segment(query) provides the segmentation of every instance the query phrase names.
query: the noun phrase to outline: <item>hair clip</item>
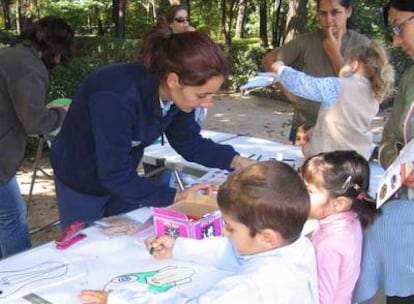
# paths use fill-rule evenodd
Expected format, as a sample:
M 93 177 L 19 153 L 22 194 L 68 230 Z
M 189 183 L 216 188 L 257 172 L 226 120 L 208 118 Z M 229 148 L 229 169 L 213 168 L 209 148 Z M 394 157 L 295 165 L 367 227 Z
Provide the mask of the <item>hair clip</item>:
M 85 238 L 86 238 L 86 234 L 82 233 L 81 232 L 84 227 L 85 229 L 85 222 L 81 221 L 75 221 L 64 230 L 58 237 L 55 242 L 57 250 L 58 249 L 62 249 L 60 250 L 66 249 L 81 240 Z
M 363 191 L 359 193 L 357 197 L 358 200 L 366 200 L 367 198 L 367 193 L 364 191 Z
M 351 175 L 349 175 L 343 184 L 341 188 L 341 192 L 347 192 L 345 191 L 349 188 L 351 180 Z

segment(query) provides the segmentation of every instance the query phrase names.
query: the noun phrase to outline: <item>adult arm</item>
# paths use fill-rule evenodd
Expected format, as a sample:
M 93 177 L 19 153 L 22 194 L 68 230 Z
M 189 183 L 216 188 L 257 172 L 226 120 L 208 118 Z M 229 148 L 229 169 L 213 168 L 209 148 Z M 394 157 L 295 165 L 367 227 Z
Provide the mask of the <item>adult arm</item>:
M 144 148 L 140 146 L 132 148 L 132 143 L 134 140 L 132 132 L 133 128 L 140 119 L 135 105 L 140 103 L 135 100 L 130 100 L 122 94 L 118 94 L 111 92 L 101 91 L 89 97 L 89 109 L 91 117 L 91 121 L 95 143 L 95 148 L 97 167 L 99 179 L 111 194 L 115 195 L 128 203 L 137 205 L 139 204 L 143 205 L 162 206 L 173 202 L 176 190 L 167 186 L 162 186 L 154 184 L 147 178 L 139 176 L 137 172 L 137 166 L 143 154 Z M 146 128 L 143 124 L 142 128 Z
M 276 69 L 279 76 L 279 82 L 290 92 L 298 96 L 316 101 L 321 103 L 324 105 L 329 106 L 333 104 L 338 100 L 340 91 L 340 82 L 338 77 L 314 77 L 286 66 L 281 66 Z
M 390 118 L 384 127 L 381 141 L 378 153 L 378 159 L 380 164 L 384 169 L 388 168 L 398 155 L 400 150 L 404 147 L 403 140 L 399 125 L 400 123 L 401 115 L 394 105 L 394 109 L 392 113 Z
M 286 64 L 290 66 L 294 64 L 298 64 L 302 59 L 302 54 L 304 49 L 306 49 L 306 39 L 303 38 L 306 36 L 299 36 L 298 38 L 294 39 L 280 47 L 274 49 L 266 54 L 265 55 L 262 60 L 262 64 L 265 71 L 271 72 L 275 72 L 272 67 L 273 63 L 277 61 L 282 61 Z
M 338 75 L 340 70 L 344 64 L 344 59 L 341 53 L 342 40 L 344 33 L 342 29 L 338 31 L 338 37 L 335 37 L 332 32 L 332 27 L 330 27 L 324 35 L 322 43 L 323 48 L 329 59 L 331 63 L 333 69 L 336 75 Z
M 46 71 L 39 71 L 32 69 L 28 69 L 23 77 L 21 77 L 16 81 L 10 85 L 10 90 L 9 92 L 13 101 L 14 110 L 27 134 L 47 134 L 59 128 L 62 124 L 66 114 L 65 109 L 55 108 L 47 108 L 45 105 L 48 89 L 48 75 Z
M 195 122 L 193 113 L 178 112 L 173 120 L 166 130 L 165 133 L 171 146 L 183 157 L 188 161 L 198 163 L 210 168 L 232 169 L 232 161 L 238 154 L 232 146 L 216 143 L 210 139 L 202 137 L 200 133 L 201 129 L 199 125 Z
M 414 80 L 414 67 L 410 67 L 402 76 L 398 86 L 397 92 L 395 96 L 391 115 L 384 128 L 381 142 L 379 150 L 379 162 L 384 168 L 388 168 L 391 163 L 398 156 L 399 152 L 406 143 L 404 137 L 404 123 L 410 114 L 410 109 L 414 101 L 414 87 L 412 84 Z

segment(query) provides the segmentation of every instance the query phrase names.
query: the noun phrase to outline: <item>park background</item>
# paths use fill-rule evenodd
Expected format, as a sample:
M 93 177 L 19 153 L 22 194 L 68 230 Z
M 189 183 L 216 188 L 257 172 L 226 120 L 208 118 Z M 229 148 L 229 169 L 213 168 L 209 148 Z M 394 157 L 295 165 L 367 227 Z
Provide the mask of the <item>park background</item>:
M 264 138 L 277 141 L 286 141 L 294 108 L 275 88 L 256 91 L 247 96 L 240 95 L 237 88 L 262 69 L 261 62 L 263 55 L 273 48 L 284 44 L 302 33 L 312 31 L 318 28 L 318 17 L 316 13 L 316 0 L 188 0 L 181 2 L 189 8 L 190 22 L 196 29 L 207 33 L 222 47 L 230 62 L 231 73 L 215 100 L 215 106 L 210 110 L 204 127 L 208 129 Z M 71 97 L 85 77 L 97 67 L 109 63 L 133 60 L 140 48 L 142 36 L 146 30 L 154 24 L 159 16 L 163 15 L 171 4 L 179 4 L 180 1 L 142 0 L 0 0 L 0 47 L 9 46 L 28 25 L 40 18 L 51 14 L 64 18 L 74 30 L 76 36 L 75 57 L 71 64 L 65 68 L 59 66 L 52 71 L 51 79 L 50 96 L 46 102 L 63 97 Z M 349 27 L 369 37 L 382 41 L 389 50 L 395 68 L 397 82 L 403 70 L 411 63 L 402 52 L 391 47 L 388 31 L 383 24 L 382 7 L 386 1 L 374 0 L 359 1 L 353 0 L 353 11 Z M 53 181 L 40 174 L 36 181 L 33 198 L 29 205 L 29 223 L 32 228 L 40 227 L 58 218 Z M 33 162 L 38 142 L 36 138 L 29 137 L 25 162 L 17 174 L 23 196 L 26 200 L 32 174 Z M 372 127 L 377 142 L 380 140 L 383 126 L 390 112 L 391 98 L 384 103 Z M 53 240 L 59 232 L 59 228 L 55 226 L 32 235 L 34 246 Z M 48 173 L 52 173 L 48 158 L 47 145 L 40 163 Z M 383 303 L 377 297 L 369 303 Z
M 179 1 L 152 0 L 0 0 L 1 9 L 0 22 L 0 47 L 5 47 L 13 43 L 21 32 L 35 20 L 48 15 L 54 15 L 64 18 L 75 30 L 75 58 L 67 68 L 59 66 L 52 71 L 51 78 L 50 96 L 45 102 L 64 97 L 71 98 L 81 82 L 97 67 L 108 63 L 133 60 L 140 48 L 142 36 L 172 4 L 179 4 Z M 312 31 L 319 27 L 315 0 L 187 0 L 180 2 L 188 7 L 191 23 L 197 30 L 207 32 L 222 48 L 229 58 L 231 73 L 223 86 L 222 96 L 237 93 L 239 86 L 262 69 L 261 62 L 263 55 L 271 49 L 287 42 L 302 33 Z M 349 27 L 372 38 L 382 41 L 389 49 L 397 74 L 397 82 L 402 71 L 410 64 L 405 55 L 391 47 L 388 31 L 383 25 L 382 10 L 385 1 L 373 0 L 368 1 L 353 1 L 353 13 L 349 23 Z M 236 133 L 262 137 L 273 140 L 284 141 L 290 122 L 289 114 L 283 107 L 282 112 L 274 101 L 274 111 L 269 113 L 283 113 L 277 118 L 262 119 L 253 117 L 252 107 L 261 103 L 257 101 L 249 104 L 242 115 L 235 110 L 237 103 L 228 108 L 227 114 L 233 111 L 237 117 L 237 123 L 248 127 L 245 131 L 236 126 Z M 26 169 L 29 172 L 38 142 L 36 138 L 28 138 Z M 274 87 L 252 93 L 280 101 L 285 99 Z M 220 131 L 235 132 L 229 129 L 226 120 L 220 119 L 209 127 Z M 254 122 L 259 122 L 265 131 L 251 132 L 255 129 Z M 393 103 L 391 98 L 384 103 L 382 110 Z M 273 125 L 272 120 L 278 120 L 277 126 Z M 225 117 L 223 113 L 215 113 L 220 117 Z M 270 112 L 264 106 L 263 111 Z
M 278 141 L 286 141 L 292 114 L 292 107 L 275 88 L 271 88 L 254 92 L 248 97 L 237 95 L 239 86 L 262 69 L 261 62 L 263 55 L 271 49 L 287 42 L 302 33 L 314 30 L 319 27 L 315 0 L 294 0 L 290 1 L 276 0 L 188 0 L 180 2 L 188 6 L 191 23 L 197 30 L 207 32 L 222 48 L 229 60 L 231 73 L 224 85 L 217 102 L 219 106 L 209 111 L 205 128 L 215 130 L 265 138 Z M 0 47 L 5 47 L 13 43 L 24 29 L 34 21 L 49 14 L 65 18 L 75 31 L 75 57 L 68 67 L 59 66 L 52 71 L 51 78 L 50 96 L 46 102 L 63 97 L 71 97 L 84 79 L 97 67 L 108 63 L 133 60 L 140 47 L 142 36 L 172 4 L 179 4 L 179 1 L 147 0 L 0 0 L 1 9 L 0 22 Z M 372 0 L 370 1 L 354 1 L 353 11 L 349 27 L 372 38 L 380 40 L 389 48 L 392 59 L 397 71 L 397 79 L 409 63 L 405 55 L 391 47 L 387 29 L 383 25 L 382 10 L 385 1 Z M 29 215 L 33 227 L 57 217 L 53 183 L 44 178 L 44 186 L 37 180 Z M 30 180 L 38 138 L 29 137 L 25 163 L 19 172 L 21 179 L 22 192 L 24 196 Z M 393 103 L 391 98 L 385 102 L 373 128 L 377 141 L 380 141 L 381 132 L 387 113 L 386 108 Z M 58 230 L 54 229 L 51 234 L 47 231 L 34 236 L 35 245 L 53 239 Z M 43 163 L 51 172 L 46 147 L 43 156 Z
M 0 46 L 6 46 L 13 42 L 18 34 L 32 22 L 47 15 L 54 15 L 64 18 L 74 29 L 76 36 L 76 57 L 68 68 L 59 67 L 54 70 L 51 79 L 50 100 L 62 97 L 71 97 L 78 87 L 80 82 L 98 66 L 113 62 L 133 60 L 140 47 L 142 34 L 154 24 L 159 16 L 163 15 L 171 4 L 178 4 L 180 1 L 150 0 L 0 0 L 2 9 L 0 23 L 2 29 L 0 33 Z M 302 33 L 318 29 L 318 19 L 315 0 L 187 0 L 180 3 L 188 5 L 191 23 L 197 30 L 206 32 L 221 46 L 230 60 L 231 74 L 222 88 L 227 91 L 234 91 L 249 78 L 261 70 L 261 60 L 264 54 L 272 48 L 282 45 Z M 382 9 L 384 1 L 375 0 L 359 1 L 355 0 L 349 27 L 361 33 L 384 42 L 389 49 L 397 72 L 397 81 L 402 71 L 409 65 L 408 59 L 399 51 L 390 48 L 388 32 L 383 26 Z

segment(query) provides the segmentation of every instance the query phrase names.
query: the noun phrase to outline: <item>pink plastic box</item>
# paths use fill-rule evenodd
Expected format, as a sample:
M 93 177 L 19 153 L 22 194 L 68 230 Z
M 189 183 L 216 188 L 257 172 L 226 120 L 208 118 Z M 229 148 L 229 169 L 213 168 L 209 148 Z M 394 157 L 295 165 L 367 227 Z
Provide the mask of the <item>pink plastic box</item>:
M 157 236 L 168 235 L 174 237 L 185 237 L 197 239 L 200 239 L 212 236 L 218 236 L 222 235 L 223 220 L 217 205 L 215 198 L 203 195 L 204 196 L 194 196 L 184 201 L 176 203 L 165 208 L 160 208 L 152 207 L 152 209 L 155 231 Z

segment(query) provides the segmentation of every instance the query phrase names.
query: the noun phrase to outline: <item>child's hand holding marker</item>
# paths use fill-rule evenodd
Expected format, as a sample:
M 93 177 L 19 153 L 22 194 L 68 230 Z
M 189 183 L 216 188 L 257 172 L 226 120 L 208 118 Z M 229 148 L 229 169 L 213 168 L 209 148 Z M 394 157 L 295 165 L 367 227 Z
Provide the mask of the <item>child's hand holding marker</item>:
M 163 236 L 159 237 L 155 236 L 149 238 L 145 240 L 145 244 L 150 253 L 154 258 L 155 259 L 167 259 L 172 257 L 172 251 L 174 246 L 175 240 L 174 238 L 167 236 Z

